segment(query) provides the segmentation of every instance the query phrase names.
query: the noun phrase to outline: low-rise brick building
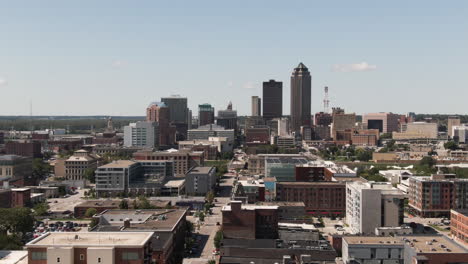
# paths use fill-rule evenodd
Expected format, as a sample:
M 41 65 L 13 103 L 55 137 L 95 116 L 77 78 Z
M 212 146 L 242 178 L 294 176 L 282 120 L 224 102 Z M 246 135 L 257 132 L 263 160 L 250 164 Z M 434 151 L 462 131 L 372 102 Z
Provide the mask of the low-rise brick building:
M 346 182 L 278 182 L 276 185 L 277 201 L 294 202 L 304 202 L 307 215 L 323 216 L 344 216 L 346 208 Z
M 152 252 L 151 243 L 154 232 L 107 232 L 97 233 L 91 232 L 69 233 L 63 233 L 55 232 L 53 233 L 48 233 L 30 242 L 26 246 L 28 253 L 28 264 L 35 264 L 69 263 L 82 264 L 89 264 L 100 263 L 105 264 L 109 263 L 122 264 L 147 264 L 154 263 L 152 259 Z
M 222 209 L 222 229 L 224 238 L 239 239 L 274 239 L 278 238 L 278 206 L 264 205 L 243 205 L 241 201 L 231 201 L 229 205 L 224 206 Z

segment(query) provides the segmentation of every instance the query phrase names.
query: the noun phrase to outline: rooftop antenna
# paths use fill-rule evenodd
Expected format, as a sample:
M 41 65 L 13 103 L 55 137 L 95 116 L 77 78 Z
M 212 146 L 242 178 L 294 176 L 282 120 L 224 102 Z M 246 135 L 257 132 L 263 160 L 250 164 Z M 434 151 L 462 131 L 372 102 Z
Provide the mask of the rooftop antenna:
M 328 86 L 325 86 L 324 89 L 324 97 L 323 101 L 324 113 L 329 113 L 329 104 L 330 102 L 328 92 Z

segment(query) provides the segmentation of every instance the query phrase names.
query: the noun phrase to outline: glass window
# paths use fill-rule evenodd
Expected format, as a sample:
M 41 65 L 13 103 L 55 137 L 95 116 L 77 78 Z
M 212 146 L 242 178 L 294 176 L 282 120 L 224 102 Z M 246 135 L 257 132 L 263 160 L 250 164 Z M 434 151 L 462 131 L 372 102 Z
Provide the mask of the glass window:
M 122 257 L 123 260 L 137 260 L 139 259 L 139 255 L 138 252 L 123 252 Z
M 32 260 L 47 260 L 47 252 L 32 252 L 32 257 L 31 255 Z
M 84 254 L 80 254 L 80 260 L 84 260 Z

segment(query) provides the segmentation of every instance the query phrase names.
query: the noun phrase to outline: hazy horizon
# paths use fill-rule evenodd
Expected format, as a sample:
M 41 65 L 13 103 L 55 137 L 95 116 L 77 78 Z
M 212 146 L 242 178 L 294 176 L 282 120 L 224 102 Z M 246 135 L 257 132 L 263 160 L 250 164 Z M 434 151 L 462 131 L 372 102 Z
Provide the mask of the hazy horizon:
M 252 95 L 262 96 L 262 82 L 271 79 L 283 82 L 283 115 L 289 115 L 290 73 L 301 61 L 308 67 L 312 77 L 312 113 L 323 111 L 323 86 L 329 86 L 330 107 L 342 107 L 348 112 L 360 114 L 375 112 L 454 114 L 467 114 L 468 78 L 466 71 L 468 64 L 467 1 L 452 1 L 448 4 L 436 1 L 349 2 L 273 1 L 235 2 L 208 1 L 200 2 L 188 1 L 180 3 L 148 1 L 131 2 L 114 0 L 67 2 L 56 0 L 37 2 L 1 2 L 0 31 L 3 37 L 0 43 L 0 116 L 29 116 L 31 101 L 34 116 L 144 116 L 148 103 L 175 94 L 188 98 L 189 107 L 195 117 L 198 104 L 211 103 L 216 110 L 225 109 L 229 100 L 240 115 L 250 115 Z

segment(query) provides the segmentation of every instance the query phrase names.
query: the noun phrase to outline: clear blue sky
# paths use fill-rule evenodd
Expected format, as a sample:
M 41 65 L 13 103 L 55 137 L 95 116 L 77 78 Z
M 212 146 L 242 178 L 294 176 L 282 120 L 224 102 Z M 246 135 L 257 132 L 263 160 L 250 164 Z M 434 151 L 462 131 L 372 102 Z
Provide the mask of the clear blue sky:
M 250 96 L 261 95 L 262 80 L 274 79 L 283 81 L 284 104 L 283 113 L 289 114 L 290 73 L 300 61 L 307 65 L 312 75 L 312 112 L 322 111 L 323 87 L 329 85 L 331 105 L 343 107 L 348 111 L 360 113 L 381 111 L 429 113 L 452 113 L 467 114 L 468 88 L 468 1 L 195 1 L 121 1 L 115 0 L 43 1 L 18 1 L 0 0 L 0 115 L 28 115 L 31 99 L 34 115 L 144 115 L 148 103 L 172 94 L 178 94 L 188 97 L 190 108 L 196 112 L 196 105 L 211 102 L 217 110 L 231 101 L 240 114 L 250 114 Z

